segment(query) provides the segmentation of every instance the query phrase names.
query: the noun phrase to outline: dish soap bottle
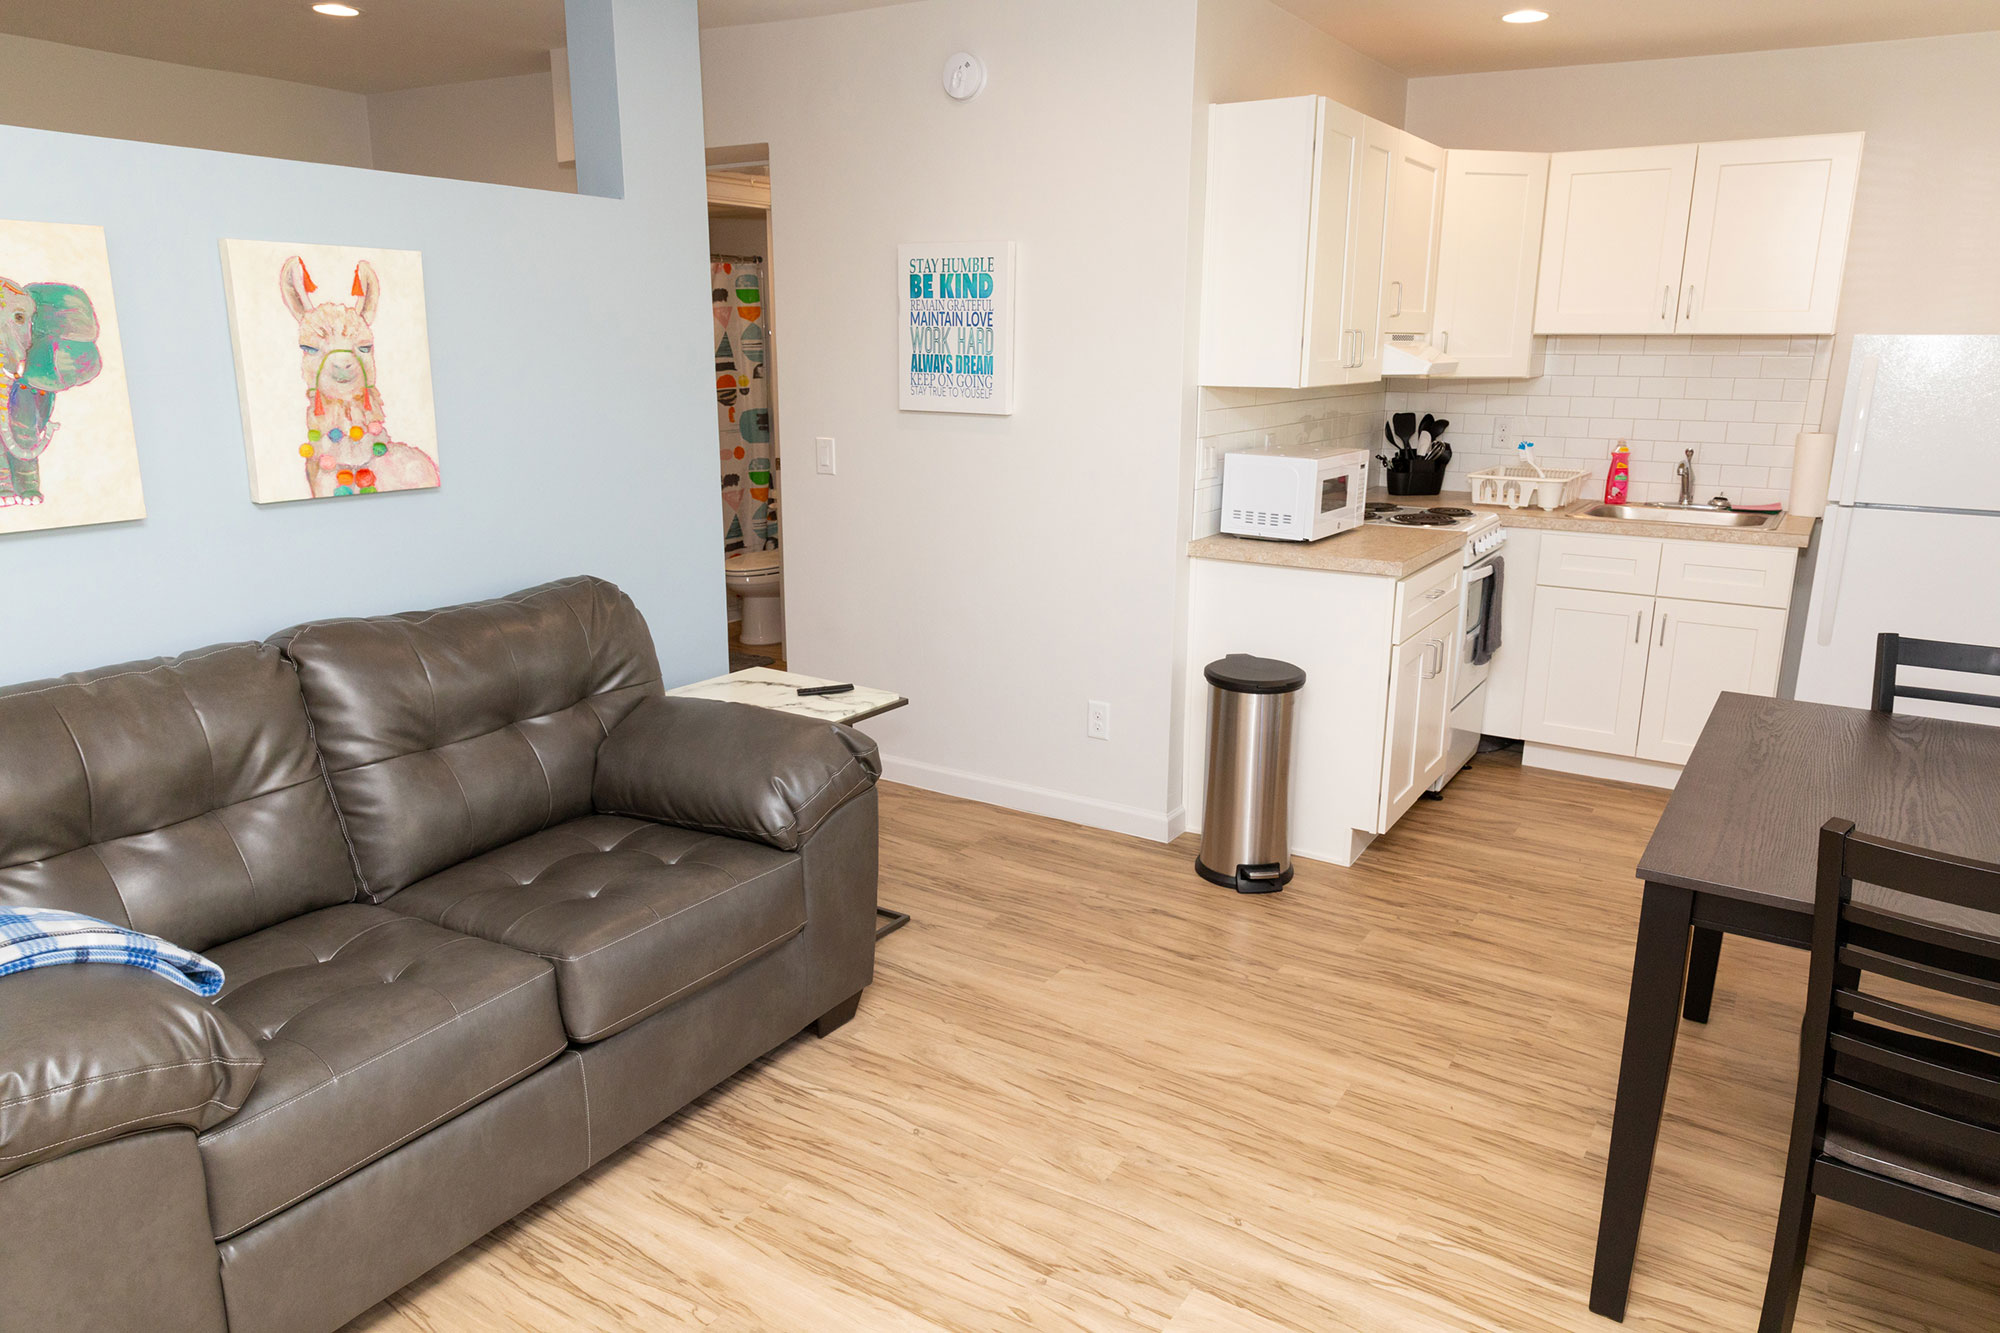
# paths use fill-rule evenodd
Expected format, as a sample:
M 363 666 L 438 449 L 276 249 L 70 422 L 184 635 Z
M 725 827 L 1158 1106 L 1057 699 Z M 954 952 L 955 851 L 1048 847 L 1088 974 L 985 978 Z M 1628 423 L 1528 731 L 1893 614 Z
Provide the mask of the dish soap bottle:
M 1603 499 L 1609 504 L 1622 504 L 1627 502 L 1630 477 L 1630 449 L 1625 440 L 1619 440 L 1612 453 Z

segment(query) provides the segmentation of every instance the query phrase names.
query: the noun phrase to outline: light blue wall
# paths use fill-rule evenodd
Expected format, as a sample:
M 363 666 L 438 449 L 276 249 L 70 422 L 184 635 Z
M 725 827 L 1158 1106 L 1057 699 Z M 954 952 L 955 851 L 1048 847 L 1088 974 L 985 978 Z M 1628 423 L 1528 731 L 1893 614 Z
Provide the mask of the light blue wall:
M 724 597 L 715 463 L 703 145 L 695 0 L 572 0 L 572 71 L 579 87 L 614 90 L 578 118 L 579 159 L 604 143 L 622 144 L 622 161 L 579 171 L 624 198 L 576 196 L 0 127 L 7 185 L 0 216 L 105 227 L 149 516 L 140 522 L 0 537 L 0 684 L 269 633 L 302 619 L 423 608 L 496 594 L 576 572 L 595 572 L 627 588 L 651 623 L 670 682 L 725 670 Z M 259 507 L 250 503 L 219 256 L 222 237 L 422 250 L 444 485 L 439 490 Z M 608 42 L 622 78 L 608 79 Z

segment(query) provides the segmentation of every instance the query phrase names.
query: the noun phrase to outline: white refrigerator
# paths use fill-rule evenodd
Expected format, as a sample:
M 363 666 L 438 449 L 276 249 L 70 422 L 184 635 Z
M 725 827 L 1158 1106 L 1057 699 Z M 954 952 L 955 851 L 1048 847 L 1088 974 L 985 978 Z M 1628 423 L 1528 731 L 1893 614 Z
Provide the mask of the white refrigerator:
M 2000 646 L 2000 335 L 1860 335 L 1853 340 L 1817 568 L 1813 580 L 1795 690 L 1797 698 L 1864 708 L 1870 705 L 1876 636 L 1886 630 L 1913 637 Z M 1993 710 L 1918 700 L 1898 700 L 1898 710 L 1991 723 Z M 1907 683 L 1969 687 L 1934 673 L 1905 670 Z

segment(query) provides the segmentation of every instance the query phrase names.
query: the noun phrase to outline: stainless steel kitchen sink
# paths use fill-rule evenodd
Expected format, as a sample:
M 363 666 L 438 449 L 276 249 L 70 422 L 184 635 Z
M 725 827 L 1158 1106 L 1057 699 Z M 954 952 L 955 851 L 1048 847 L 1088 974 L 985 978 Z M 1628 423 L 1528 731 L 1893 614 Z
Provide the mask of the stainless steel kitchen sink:
M 1671 505 L 1594 503 L 1578 511 L 1579 516 L 1637 521 L 1676 523 L 1700 526 L 1752 529 L 1769 529 L 1777 527 L 1785 517 L 1782 512 L 1750 512 L 1693 507 L 1687 508 Z

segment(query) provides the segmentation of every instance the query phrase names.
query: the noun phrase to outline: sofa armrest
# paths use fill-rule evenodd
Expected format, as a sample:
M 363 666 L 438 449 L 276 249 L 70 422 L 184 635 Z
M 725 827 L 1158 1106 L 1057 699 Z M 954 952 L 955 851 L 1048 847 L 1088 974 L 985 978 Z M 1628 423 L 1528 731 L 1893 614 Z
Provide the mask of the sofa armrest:
M 743 704 L 670 696 L 646 698 L 611 731 L 599 750 L 593 793 L 595 808 L 602 813 L 626 815 L 758 841 L 783 850 L 795 850 L 841 806 L 872 787 L 881 772 L 879 750 L 873 741 L 850 727 Z
M 51 966 L 0 978 L 0 1176 L 115 1138 L 169 1125 L 205 1130 L 234 1113 L 249 1094 L 264 1061 L 258 1045 L 239 1024 L 201 998 L 157 975 L 115 963 Z

